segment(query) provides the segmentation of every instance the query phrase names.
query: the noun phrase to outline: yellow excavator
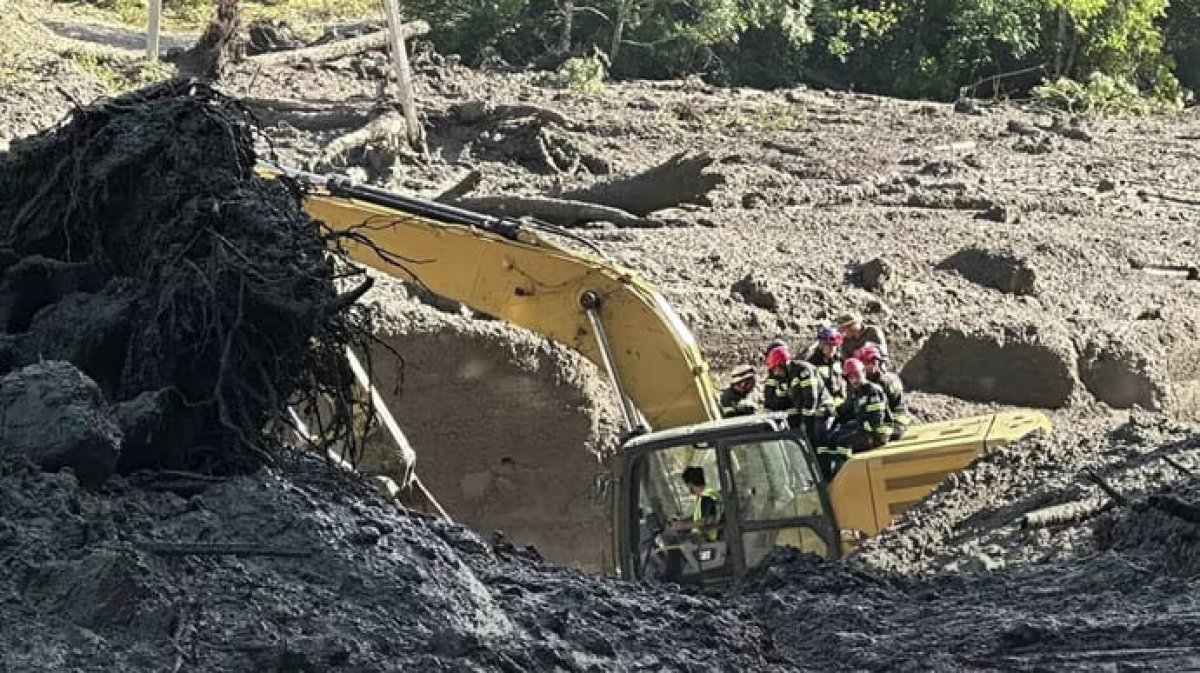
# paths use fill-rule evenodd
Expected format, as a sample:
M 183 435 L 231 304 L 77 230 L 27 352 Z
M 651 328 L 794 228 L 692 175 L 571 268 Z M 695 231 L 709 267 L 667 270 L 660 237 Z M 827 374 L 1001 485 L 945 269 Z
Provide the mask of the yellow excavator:
M 735 580 L 762 563 L 775 547 L 788 546 L 833 559 L 852 551 L 860 541 L 883 530 L 899 514 L 923 499 L 949 474 L 964 468 L 988 447 L 1016 441 L 1038 430 L 1051 431 L 1050 421 L 1040 412 L 1024 410 L 911 426 L 903 440 L 850 458 L 829 482 L 821 478 L 813 450 L 783 414 L 769 413 L 722 419 L 709 368 L 692 333 L 664 297 L 637 274 L 610 261 L 587 240 L 561 228 L 530 220 L 492 217 L 359 184 L 338 176 L 325 176 L 266 165 L 259 172 L 294 180 L 306 187 L 305 210 L 333 230 L 349 234 L 347 248 L 353 260 L 556 341 L 579 352 L 606 372 L 620 401 L 626 433 L 608 479 L 614 550 L 612 572 L 629 579 L 662 577 L 663 558 L 672 557 L 672 581 L 706 584 Z M 702 467 L 706 484 L 719 492 L 724 511 L 714 531 L 674 535 L 672 521 L 691 521 L 699 507 L 696 493 L 679 478 L 687 467 Z M 585 252 L 554 242 L 553 237 L 592 250 Z

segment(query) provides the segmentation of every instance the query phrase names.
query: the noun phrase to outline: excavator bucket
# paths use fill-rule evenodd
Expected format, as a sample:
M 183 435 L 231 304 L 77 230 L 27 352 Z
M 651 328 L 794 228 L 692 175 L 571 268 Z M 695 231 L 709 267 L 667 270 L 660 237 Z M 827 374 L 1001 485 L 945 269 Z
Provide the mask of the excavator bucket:
M 987 448 L 1017 441 L 1039 430 L 1050 433 L 1053 426 L 1044 413 L 1022 410 L 919 425 L 910 428 L 904 440 L 890 444 L 884 448 L 856 455 L 843 466 L 829 486 L 830 500 L 845 541 L 873 536 L 888 526 L 899 515 L 928 496 L 947 476 L 968 466 Z

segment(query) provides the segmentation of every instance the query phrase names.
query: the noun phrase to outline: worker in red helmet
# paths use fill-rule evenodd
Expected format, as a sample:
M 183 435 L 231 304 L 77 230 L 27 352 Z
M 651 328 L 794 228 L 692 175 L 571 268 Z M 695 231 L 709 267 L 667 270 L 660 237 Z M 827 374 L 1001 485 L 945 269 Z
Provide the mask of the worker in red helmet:
M 721 393 L 719 400 L 723 417 L 750 415 L 756 412 L 754 404 L 748 401 L 747 397 L 752 393 L 756 386 L 757 376 L 753 365 L 745 364 L 734 369 L 731 375 L 730 384 Z
M 837 329 L 827 325 L 823 325 L 818 328 L 817 342 L 810 348 L 806 360 L 816 368 L 826 388 L 829 392 L 834 415 L 845 401 L 846 387 L 842 372 L 842 360 L 840 348 L 845 338 Z
M 904 385 L 899 375 L 888 370 L 889 357 L 885 345 L 869 342 L 856 351 L 855 358 L 863 362 L 868 379 L 882 388 L 887 398 L 890 417 L 893 429 L 891 441 L 901 440 L 912 421 L 904 397 Z
M 826 478 L 831 479 L 845 462 L 855 453 L 866 451 L 886 445 L 891 438 L 892 432 L 889 416 L 886 396 L 882 388 L 868 379 L 862 360 L 851 358 L 843 364 L 843 374 L 849 387 L 849 395 L 842 411 L 842 421 L 833 433 L 827 447 L 818 450 L 818 459 Z
M 768 377 L 764 383 L 764 407 L 770 410 L 789 412 L 789 422 L 793 428 L 803 428 L 812 447 L 824 446 L 835 415 L 831 399 L 815 367 L 803 359 L 793 359 L 786 343 L 773 343 L 768 348 L 766 359 Z

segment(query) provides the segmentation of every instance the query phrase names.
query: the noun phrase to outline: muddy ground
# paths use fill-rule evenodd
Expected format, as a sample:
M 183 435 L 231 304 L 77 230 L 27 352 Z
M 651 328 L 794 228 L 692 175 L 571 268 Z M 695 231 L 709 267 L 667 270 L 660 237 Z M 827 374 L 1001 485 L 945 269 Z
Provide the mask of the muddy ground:
M 158 477 L 129 477 L 92 492 L 65 477 L 8 465 L 0 498 L 0 616 L 6 625 L 0 663 L 11 669 L 262 670 L 426 668 L 430 670 L 1006 670 L 1185 669 L 1200 666 L 1196 609 L 1200 524 L 1162 509 L 1162 493 L 1195 504 L 1200 463 L 1195 427 L 1200 359 L 1195 320 L 1200 282 L 1145 274 L 1140 264 L 1195 264 L 1200 122 L 1195 111 L 1153 120 L 1070 120 L 1016 105 L 983 106 L 973 115 L 942 105 L 819 91 L 725 91 L 685 82 L 612 84 L 601 96 L 581 97 L 539 85 L 535 74 L 469 71 L 423 51 L 414 60 L 432 158 L 376 147 L 319 165 L 431 197 L 473 168 L 483 174 L 477 193 L 544 193 L 646 168 L 683 148 L 712 151 L 728 181 L 705 205 L 657 214 L 677 225 L 652 229 L 597 228 L 583 232 L 614 258 L 660 286 L 693 327 L 718 373 L 759 354 L 762 342 L 777 334 L 806 343 L 816 321 L 855 307 L 884 325 L 923 418 L 934 420 L 1021 404 L 1046 409 L 1056 433 L 990 452 L 844 565 L 792 558 L 733 596 L 697 596 L 594 579 L 485 544 L 469 532 L 399 514 L 353 483 L 310 464 L 163 493 Z M 393 306 L 391 343 L 407 360 L 396 412 L 419 453 L 418 470 L 455 518 L 487 534 L 500 527 L 559 562 L 588 567 L 600 560 L 608 537 L 560 544 L 541 535 L 571 520 L 602 528 L 602 512 L 586 502 L 586 483 L 611 444 L 612 400 L 594 366 L 520 330 L 433 309 L 397 291 L 376 300 Z M 237 94 L 371 105 L 384 70 L 382 54 L 316 66 L 236 71 L 227 84 Z M 49 57 L 21 82 L 1 87 L 0 122 L 16 136 L 52 124 L 79 97 L 100 92 L 87 74 Z M 549 106 L 571 123 L 520 122 L 491 129 L 456 122 L 453 105 L 476 99 Z M 1128 500 L 1078 521 L 1030 529 L 1021 518 L 1047 506 L 1104 499 L 1088 468 Z M 175 556 L 148 541 L 245 543 L 308 556 Z M 327 142 L 350 129 L 313 133 L 277 127 L 271 137 L 285 159 L 310 166 Z M 548 139 L 580 168 L 560 174 L 518 140 L 531 133 Z M 441 352 L 467 347 L 475 359 L 445 388 Z M 878 257 L 888 270 L 881 282 L 864 282 L 855 270 Z M 543 468 L 567 463 L 571 478 L 547 481 Z M 493 388 L 470 384 L 479 371 L 500 372 Z M 535 411 L 495 412 L 532 401 Z

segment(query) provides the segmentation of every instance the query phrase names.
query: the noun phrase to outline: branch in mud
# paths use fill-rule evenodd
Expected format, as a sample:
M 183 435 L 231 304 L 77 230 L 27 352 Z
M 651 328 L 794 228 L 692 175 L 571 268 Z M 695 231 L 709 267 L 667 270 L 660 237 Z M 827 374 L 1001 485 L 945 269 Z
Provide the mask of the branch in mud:
M 326 62 L 368 51 L 385 48 L 390 40 L 388 31 L 382 30 L 357 37 L 318 46 L 287 51 L 271 52 L 250 57 L 246 61 L 262 66 L 281 66 L 294 65 L 304 62 Z M 399 30 L 401 39 L 406 39 L 427 34 L 430 28 L 426 21 L 413 21 L 402 25 Z
M 227 63 L 241 57 L 242 44 L 238 37 L 240 25 L 240 13 L 239 0 L 217 0 L 212 20 L 193 47 L 179 56 L 176 61 L 176 65 L 181 75 L 196 77 L 209 80 L 218 79 Z
M 472 170 L 452 186 L 442 191 L 434 200 L 443 203 L 450 203 L 465 196 L 467 194 L 475 189 L 482 181 L 482 174 L 477 170 Z
M 1022 527 L 1028 529 L 1034 529 L 1079 522 L 1096 516 L 1112 508 L 1115 503 L 1110 499 L 1099 498 L 1090 500 L 1072 502 L 1043 508 L 1029 512 L 1022 516 L 1020 522 Z
M 283 123 L 302 131 L 317 132 L 352 127 L 359 127 L 370 122 L 374 110 L 347 105 L 318 104 L 285 99 L 243 98 L 242 102 L 263 126 L 277 126 Z
M 389 149 L 397 149 L 403 145 L 401 139 L 406 137 L 407 125 L 403 115 L 396 112 L 389 112 L 373 120 L 363 127 L 339 137 L 329 143 L 314 164 L 319 167 L 331 165 L 344 159 L 347 154 L 356 149 L 375 142 L 384 142 Z
M 638 228 L 656 228 L 664 226 L 662 222 L 637 216 L 622 210 L 598 204 L 552 198 L 519 196 L 480 196 L 459 199 L 449 202 L 453 205 L 478 212 L 503 217 L 532 217 L 565 227 L 573 227 L 595 222 L 609 222 L 619 227 Z
M 707 205 L 706 197 L 708 192 L 725 183 L 725 177 L 718 173 L 703 173 L 714 162 L 714 158 L 706 153 L 688 157 L 687 153 L 678 153 L 663 163 L 636 175 L 566 192 L 560 195 L 563 199 L 590 202 L 619 209 L 635 215 L 644 216 L 656 211 L 686 203 Z
M 170 543 L 146 542 L 138 544 L 140 548 L 155 554 L 167 556 L 224 556 L 228 555 L 241 556 L 306 557 L 312 555 L 313 551 L 304 549 L 292 549 L 250 544 L 224 543 Z
M 513 119 L 531 117 L 543 122 L 552 123 L 564 128 L 571 128 L 575 125 L 567 117 L 556 111 L 542 106 L 527 104 L 496 104 L 481 100 L 472 100 L 451 106 L 450 111 L 458 123 L 469 125 L 484 123 L 490 124 Z

